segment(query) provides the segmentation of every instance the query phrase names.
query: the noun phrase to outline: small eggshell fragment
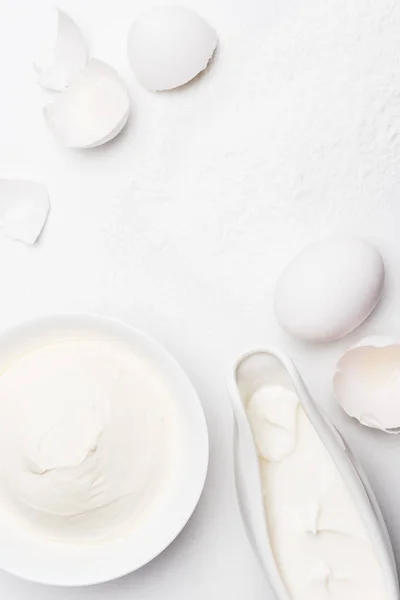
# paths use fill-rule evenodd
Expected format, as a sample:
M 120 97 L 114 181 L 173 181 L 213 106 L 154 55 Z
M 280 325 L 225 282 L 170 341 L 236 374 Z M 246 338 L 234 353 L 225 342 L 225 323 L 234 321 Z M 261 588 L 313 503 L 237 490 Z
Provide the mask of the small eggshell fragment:
M 128 119 L 130 108 L 130 100 L 125 84 L 118 74 L 110 65 L 92 58 L 85 69 L 75 75 L 67 89 L 44 108 L 44 115 L 46 123 L 61 143 L 68 147 L 87 148 L 94 147 L 105 143 L 117 136 L 125 125 Z
M 62 91 L 66 89 L 70 83 L 73 76 L 78 72 L 85 68 L 89 57 L 87 46 L 80 30 L 76 24 L 66 13 L 59 9 L 57 9 L 51 12 L 52 19 L 51 24 L 47 23 L 43 37 L 41 41 L 44 46 L 34 64 L 34 67 L 38 75 L 38 83 L 44 88 L 56 91 Z
M 0 229 L 10 238 L 21 241 L 27 244 L 34 244 L 40 235 L 47 219 L 50 207 L 49 199 L 47 190 L 45 186 L 35 182 L 19 180 L 5 179 L 0 179 Z
M 326 342 L 341 338 L 359 326 L 373 311 L 380 298 L 384 282 L 384 265 L 381 255 L 373 245 L 357 237 L 332 237 L 308 246 L 293 259 L 281 274 L 276 287 L 274 302 L 276 316 L 281 326 L 290 334 L 305 341 L 316 342 Z
M 217 35 L 214 29 L 194 11 L 183 7 L 175 6 L 163 6 L 151 8 L 138 17 L 133 24 L 129 35 L 128 46 L 128 55 L 133 72 L 144 87 L 151 91 L 169 90 L 183 85 L 190 81 L 206 68 L 217 46 Z
M 356 419 L 363 425 L 392 433 L 400 433 L 400 343 L 386 339 L 377 339 L 371 338 L 362 341 L 356 346 L 347 350 L 338 363 L 333 382 L 334 393 L 339 403 L 347 414 Z

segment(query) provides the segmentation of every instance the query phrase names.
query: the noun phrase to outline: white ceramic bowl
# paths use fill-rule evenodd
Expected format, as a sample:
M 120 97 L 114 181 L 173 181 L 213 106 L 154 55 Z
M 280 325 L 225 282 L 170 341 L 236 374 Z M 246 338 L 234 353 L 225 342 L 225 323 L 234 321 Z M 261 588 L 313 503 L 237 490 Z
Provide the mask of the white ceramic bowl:
M 391 542 L 381 513 L 374 494 L 361 468 L 345 442 L 333 425 L 313 400 L 292 361 L 283 353 L 273 348 L 251 352 L 242 356 L 236 363 L 228 379 L 228 386 L 235 419 L 235 435 L 234 442 L 236 487 L 240 509 L 249 540 L 264 572 L 273 594 L 279 600 L 290 600 L 276 562 L 269 538 L 264 508 L 257 453 L 244 407 L 245 398 L 249 396 L 262 385 L 269 383 L 279 384 L 295 391 L 306 414 L 335 463 L 354 501 L 370 535 L 383 572 L 387 590 L 387 600 L 399 600 L 399 591 L 397 573 Z
M 154 508 L 151 516 L 121 539 L 98 544 L 67 544 L 34 537 L 18 528 L 11 522 L 0 526 L 0 568 L 28 580 L 48 584 L 67 586 L 81 586 L 109 581 L 134 571 L 150 561 L 163 551 L 183 529 L 196 507 L 204 486 L 208 463 L 208 433 L 204 414 L 197 395 L 184 371 L 162 347 L 142 333 L 122 323 L 99 316 L 66 315 L 45 317 L 21 324 L 0 334 L 0 370 L 11 359 L 44 343 L 76 336 L 77 333 L 90 336 L 106 336 L 127 344 L 152 363 L 173 391 L 183 427 L 183 447 L 173 484 Z

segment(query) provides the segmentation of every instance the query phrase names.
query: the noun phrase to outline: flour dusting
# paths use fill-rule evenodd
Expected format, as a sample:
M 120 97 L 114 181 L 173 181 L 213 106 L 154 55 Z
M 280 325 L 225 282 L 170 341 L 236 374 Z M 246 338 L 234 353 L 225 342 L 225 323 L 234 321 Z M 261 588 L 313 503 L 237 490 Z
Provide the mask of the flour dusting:
M 174 143 L 173 119 L 179 119 L 180 102 L 194 97 L 201 89 L 189 91 L 187 97 L 168 99 L 177 106 L 165 128 L 154 128 L 152 141 L 161 153 L 156 159 L 151 149 L 136 162 L 134 179 L 122 200 L 136 203 L 138 218 L 134 231 L 135 243 L 148 260 L 171 256 L 212 284 L 222 285 L 227 292 L 250 302 L 260 300 L 272 290 L 282 266 L 303 245 L 323 235 L 336 231 L 371 234 L 367 223 L 376 223 L 378 235 L 382 208 L 398 200 L 400 177 L 400 5 L 392 0 L 314 0 L 268 27 L 262 39 L 240 40 L 240 55 L 231 53 L 228 41 L 221 40 L 222 51 L 202 102 L 214 111 L 196 128 L 190 129 L 198 114 L 187 116 L 187 138 Z

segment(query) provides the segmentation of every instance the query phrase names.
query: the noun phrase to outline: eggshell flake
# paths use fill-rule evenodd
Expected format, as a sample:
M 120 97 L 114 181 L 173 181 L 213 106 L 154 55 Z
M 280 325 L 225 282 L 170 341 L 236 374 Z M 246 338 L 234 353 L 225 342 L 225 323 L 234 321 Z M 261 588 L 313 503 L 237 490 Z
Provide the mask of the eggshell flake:
M 384 282 L 384 265 L 381 255 L 373 245 L 357 237 L 332 237 L 309 246 L 297 255 L 282 272 L 277 284 L 274 301 L 276 316 L 281 326 L 290 334 L 305 341 L 316 342 L 326 342 L 341 338 L 359 326 L 372 312 L 379 300 Z
M 125 84 L 118 74 L 110 65 L 92 58 L 84 70 L 75 75 L 69 87 L 61 94 L 56 96 L 53 102 L 44 107 L 44 116 L 47 124 L 59 141 L 66 146 L 81 148 L 90 148 L 106 143 L 119 134 L 127 122 L 130 109 L 130 100 Z
M 339 403 L 348 415 L 356 419 L 363 425 L 392 433 L 400 433 L 400 343 L 387 340 L 374 340 L 373 338 L 364 340 L 354 347 L 346 351 L 338 363 L 333 382 L 334 393 Z
M 129 35 L 128 46 L 128 55 L 133 72 L 144 87 L 151 91 L 169 90 L 184 85 L 195 77 L 206 68 L 217 46 L 217 35 L 215 30 L 194 11 L 178 6 L 166 6 L 153 8 L 141 14 L 133 24 Z
M 47 219 L 50 206 L 48 194 L 46 187 L 41 184 L 29 181 L 6 179 L 0 179 L 0 227 L 3 233 L 9 237 L 23 242 L 27 244 L 33 244 L 39 237 Z
M 53 18 L 51 23 L 44 27 L 44 33 L 42 43 L 44 47 L 41 52 L 41 56 L 34 62 L 34 67 L 38 75 L 38 83 L 43 87 L 50 90 L 59 91 L 65 90 L 70 83 L 73 76 L 84 68 L 87 64 L 89 56 L 87 46 L 80 30 L 76 24 L 66 13 L 59 9 L 55 9 L 52 13 Z

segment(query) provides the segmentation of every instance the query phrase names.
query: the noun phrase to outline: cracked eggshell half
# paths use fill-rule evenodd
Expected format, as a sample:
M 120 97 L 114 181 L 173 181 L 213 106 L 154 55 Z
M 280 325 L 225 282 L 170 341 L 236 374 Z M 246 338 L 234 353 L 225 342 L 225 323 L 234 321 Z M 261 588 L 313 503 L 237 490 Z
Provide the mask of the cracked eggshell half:
M 59 9 L 53 9 L 46 14 L 50 17 L 43 22 L 41 46 L 38 57 L 33 64 L 38 76 L 38 83 L 44 88 L 55 91 L 62 91 L 67 88 L 75 74 L 86 67 L 89 57 L 88 48 L 80 30 L 76 24 L 66 13 Z
M 201 17 L 195 12 L 187 8 L 176 6 L 164 6 L 151 8 L 138 17 L 132 26 L 128 41 L 128 55 L 132 70 L 142 85 L 150 91 L 156 91 L 169 90 L 186 84 L 206 68 L 215 51 L 218 41 L 216 31 Z
M 21 241 L 27 244 L 34 244 L 40 235 L 46 222 L 50 207 L 48 193 L 46 187 L 42 184 L 29 181 L 6 179 L 0 179 L 0 227 L 4 234 L 13 239 Z
M 289 263 L 282 273 L 277 283 L 274 300 L 275 314 L 282 328 L 295 337 L 308 342 L 329 342 L 343 337 L 358 327 L 372 313 L 380 298 L 384 283 L 384 263 L 379 251 L 370 243 L 360 238 L 343 236 L 328 238 L 308 246 Z
M 357 420 L 363 425 L 393 434 L 400 434 L 400 342 L 385 337 L 370 337 L 360 341 L 357 345 L 347 350 L 338 362 L 333 381 L 333 388 L 336 399 L 347 414 Z
M 129 117 L 130 105 L 129 95 L 125 84 L 119 75 L 110 65 L 92 58 L 84 70 L 75 75 L 69 87 L 61 94 L 56 96 L 54 100 L 44 108 L 45 121 L 60 143 L 66 146 L 80 148 L 90 148 L 106 143 L 118 135 L 124 127 Z

